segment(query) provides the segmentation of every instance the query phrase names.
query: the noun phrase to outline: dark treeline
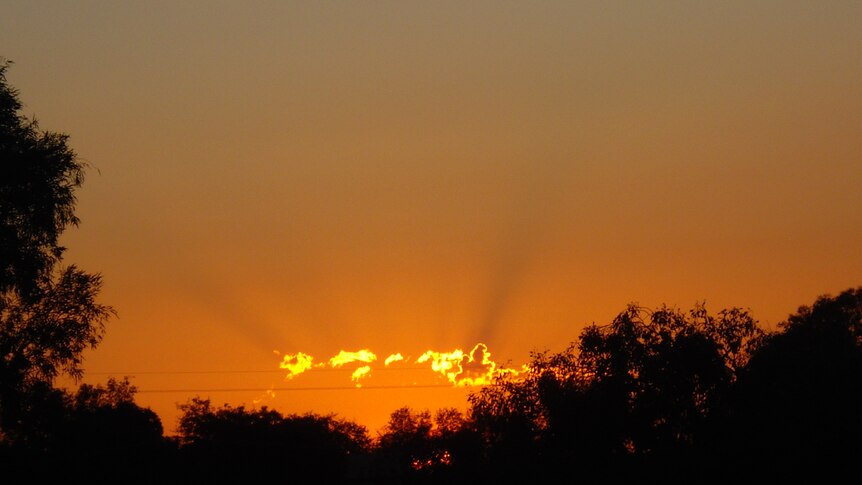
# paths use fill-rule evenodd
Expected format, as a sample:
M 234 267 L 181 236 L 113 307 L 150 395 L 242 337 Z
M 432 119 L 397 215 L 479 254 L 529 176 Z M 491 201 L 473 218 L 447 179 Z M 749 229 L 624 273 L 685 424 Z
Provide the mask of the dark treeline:
M 823 478 L 854 473 L 862 448 L 862 287 L 819 299 L 795 312 L 774 332 L 763 331 L 746 311 L 734 308 L 711 315 L 701 305 L 687 312 L 669 308 L 650 310 L 630 305 L 608 325 L 589 325 L 572 345 L 560 353 L 534 353 L 527 375 L 506 376 L 470 395 L 466 414 L 454 409 L 422 411 L 404 408 L 393 411 L 387 425 L 371 437 L 366 427 L 329 415 L 283 415 L 269 408 L 213 407 L 209 401 L 196 398 L 181 406 L 178 436 L 164 437 L 158 416 L 134 403 L 134 388 L 126 381 L 110 380 L 106 387 L 84 385 L 74 394 L 39 386 L 33 389 L 25 428 L 3 437 L 2 467 L 32 478 L 86 477 L 87 481 L 122 483 L 227 483 L 265 479 L 303 480 L 307 483 L 576 483 L 622 482 L 671 483 L 771 483 L 814 474 Z
M 387 425 L 372 437 L 365 427 L 330 415 L 283 415 L 268 408 L 214 407 L 208 400 L 194 399 L 182 405 L 178 436 L 165 436 L 159 416 L 135 403 L 135 388 L 126 380 L 109 380 L 105 386 L 82 385 L 74 393 L 53 387 L 60 374 L 81 378 L 82 351 L 98 345 L 114 309 L 97 303 L 101 277 L 62 263 L 64 250 L 57 242 L 64 229 L 76 225 L 75 192 L 82 182 L 85 168 L 67 144 L 67 135 L 41 131 L 36 122 L 21 115 L 17 91 L 5 82 L 9 63 L 0 61 L 0 483 L 113 483 L 124 484 L 235 483 L 260 480 L 330 483 L 769 483 L 814 476 L 822 481 L 853 474 L 862 452 L 862 286 L 799 308 L 774 332 L 763 331 L 748 312 L 734 307 L 712 315 L 701 305 L 687 312 L 671 308 L 647 309 L 631 305 L 606 325 L 590 325 L 561 353 L 534 353 L 527 374 L 506 375 L 469 396 L 467 411 L 395 409 Z

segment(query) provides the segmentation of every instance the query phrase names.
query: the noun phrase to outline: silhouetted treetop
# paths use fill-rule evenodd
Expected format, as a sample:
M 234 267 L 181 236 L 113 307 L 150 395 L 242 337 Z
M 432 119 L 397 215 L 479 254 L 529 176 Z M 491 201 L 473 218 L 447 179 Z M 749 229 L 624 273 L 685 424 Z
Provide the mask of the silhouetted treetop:
M 64 229 L 79 222 L 74 212 L 76 189 L 82 184 L 84 167 L 67 143 L 67 135 L 40 131 L 37 123 L 20 114 L 21 105 L 17 90 L 8 85 L 6 75 L 10 62 L 0 62 L 0 439 L 12 442 L 41 432 L 34 428 L 40 421 L 29 416 L 37 412 L 40 389 L 51 386 L 55 377 L 62 371 L 77 379 L 81 377 L 82 352 L 88 347 L 95 347 L 103 337 L 105 321 L 114 313 L 112 309 L 95 301 L 103 283 L 99 275 L 87 273 L 74 266 L 58 268 L 64 250 L 57 242 Z
M 363 453 L 370 442 L 365 427 L 330 416 L 312 414 L 284 416 L 270 408 L 248 409 L 244 406 L 231 406 L 213 407 L 208 399 L 194 398 L 179 407 L 182 412 L 179 422 L 180 457 L 185 460 L 190 479 L 196 483 L 234 483 L 241 480 L 264 479 L 279 479 L 288 476 L 295 480 L 312 480 L 316 483 L 333 483 L 346 473 L 349 455 Z
M 855 341 L 855 345 L 862 345 L 862 287 L 845 290 L 836 296 L 824 295 L 817 298 L 813 305 L 800 307 L 795 314 L 790 315 L 787 320 L 780 325 L 786 333 L 799 332 L 816 332 L 823 335 L 834 333 Z
M 716 423 L 718 441 L 734 444 L 714 451 L 730 465 L 724 469 L 731 475 L 747 475 L 754 481 L 792 481 L 805 474 L 815 472 L 822 481 L 836 482 L 853 473 L 862 449 L 859 438 L 862 431 L 862 288 L 851 288 L 835 296 L 822 295 L 810 306 L 803 306 L 779 325 L 779 330 L 768 335 L 741 373 L 726 406 L 726 418 Z
M 79 161 L 75 153 L 67 144 L 68 135 L 40 130 L 37 122 L 19 113 L 22 107 L 17 90 L 8 85 L 6 75 L 10 62 L 0 62 L 0 292 L 15 290 L 24 297 L 30 297 L 50 275 L 56 263 L 60 262 L 64 249 L 58 243 L 59 236 L 69 225 L 76 225 L 79 221 L 74 212 L 75 191 L 83 182 L 84 164 Z

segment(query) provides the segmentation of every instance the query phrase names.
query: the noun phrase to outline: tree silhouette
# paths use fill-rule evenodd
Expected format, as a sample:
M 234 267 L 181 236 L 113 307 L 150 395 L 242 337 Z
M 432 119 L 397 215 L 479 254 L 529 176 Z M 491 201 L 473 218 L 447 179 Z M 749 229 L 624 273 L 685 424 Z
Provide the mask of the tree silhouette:
M 264 407 L 254 410 L 226 405 L 219 408 L 212 407 L 209 400 L 196 398 L 179 407 L 183 412 L 179 422 L 180 454 L 182 465 L 178 473 L 182 483 L 235 483 L 239 481 L 290 478 L 294 480 L 310 480 L 316 483 L 338 483 L 347 475 L 348 460 L 351 455 L 363 453 L 369 441 L 364 427 L 329 416 L 311 414 L 283 416 L 276 411 Z
M 607 326 L 590 325 L 581 333 L 578 343 L 559 353 L 534 353 L 527 374 L 511 375 L 470 396 L 473 416 L 485 438 L 492 469 L 503 476 L 563 477 L 593 480 L 630 480 L 636 477 L 663 477 L 667 482 L 695 475 L 698 462 L 693 454 L 707 438 L 710 420 L 742 367 L 746 364 L 762 333 L 746 310 L 730 309 L 712 317 L 701 304 L 687 313 L 665 307 L 652 311 L 632 304 Z
M 718 345 L 697 323 L 681 312 L 665 308 L 652 312 L 633 305 L 618 316 L 610 326 L 602 328 L 595 326 L 588 327 L 580 338 L 580 362 L 593 377 L 598 385 L 615 389 L 626 413 L 620 417 L 625 429 L 616 446 L 631 452 L 648 453 L 693 440 L 699 423 L 709 411 L 713 395 L 728 385 L 730 378 Z
M 432 431 L 433 448 L 435 452 L 431 476 L 432 480 L 438 483 L 474 483 L 485 478 L 480 471 L 483 460 L 482 440 L 474 421 L 455 408 L 442 408 L 435 412 L 435 427 Z
M 103 386 L 82 385 L 69 400 L 66 422 L 62 429 L 57 431 L 57 447 L 54 451 L 55 462 L 62 465 L 65 474 L 87 476 L 90 483 L 158 483 L 161 479 L 169 451 L 163 437 L 163 428 L 159 418 L 152 410 L 140 407 L 133 401 L 137 389 L 126 380 L 118 381 L 112 378 Z
M 88 483 L 128 483 L 132 484 L 159 483 L 169 459 L 169 448 L 163 438 L 161 421 L 152 410 L 139 407 L 134 402 L 135 388 L 126 380 L 109 379 L 106 387 L 83 384 L 75 394 L 53 388 L 45 382 L 34 386 L 28 399 L 31 412 L 27 416 L 28 427 L 34 431 L 27 435 L 26 447 L 19 442 L 7 447 L 0 456 L 1 469 L 10 476 L 27 477 L 29 481 L 36 483 L 67 479 L 71 476 L 87 477 Z
M 38 296 L 40 285 L 52 277 L 54 266 L 61 260 L 64 248 L 58 245 L 59 236 L 69 225 L 77 225 L 79 221 L 74 213 L 75 191 L 83 182 L 84 168 L 67 144 L 68 136 L 64 134 L 41 131 L 36 121 L 28 119 L 20 113 L 22 107 L 17 90 L 7 84 L 6 72 L 11 63 L 0 61 L 0 249 L 0 291 L 14 290 L 22 296 Z
M 474 424 L 455 408 L 443 408 L 435 411 L 433 418 L 429 410 L 415 411 L 409 407 L 403 407 L 391 412 L 389 420 L 380 432 L 375 449 L 375 459 L 371 476 L 378 481 L 384 479 L 397 479 L 405 483 L 465 483 L 475 481 L 479 476 L 482 446 Z
M 814 473 L 826 481 L 856 472 L 855 465 L 862 453 L 859 437 L 862 433 L 862 288 L 847 290 L 834 297 L 827 295 L 819 297 L 812 306 L 803 306 L 780 325 L 780 331 L 770 334 L 741 374 L 725 419 L 719 428 L 726 471 L 734 476 L 748 476 L 758 480 L 790 479 Z
M 481 438 L 484 451 L 485 466 L 492 481 L 507 481 L 512 480 L 528 482 L 538 479 L 540 470 L 547 464 L 543 462 L 540 442 L 547 423 L 543 400 L 539 385 L 544 371 L 541 360 L 546 354 L 534 354 L 527 374 L 517 376 L 505 375 L 498 377 L 492 385 L 481 389 L 468 397 L 471 417 Z
M 417 412 L 408 407 L 402 407 L 392 412 L 388 421 L 378 436 L 377 454 L 379 459 L 376 466 L 399 477 L 412 476 L 415 481 L 418 471 L 433 466 L 436 458 L 431 440 L 433 424 L 430 412 L 426 410 Z
M 83 181 L 84 166 L 68 146 L 66 135 L 39 130 L 36 120 L 29 120 L 19 113 L 22 106 L 16 90 L 8 85 L 6 78 L 9 61 L 0 64 L 0 439 L 8 445 L 14 443 L 25 445 L 28 440 L 42 432 L 34 427 L 40 421 L 32 416 L 36 411 L 37 397 L 62 371 L 78 379 L 81 375 L 81 354 L 86 347 L 96 347 L 102 336 L 105 322 L 113 312 L 111 308 L 95 302 L 101 287 L 101 276 L 84 272 L 73 266 L 59 268 L 64 249 L 58 245 L 58 237 L 68 227 L 79 222 L 74 213 L 75 191 Z

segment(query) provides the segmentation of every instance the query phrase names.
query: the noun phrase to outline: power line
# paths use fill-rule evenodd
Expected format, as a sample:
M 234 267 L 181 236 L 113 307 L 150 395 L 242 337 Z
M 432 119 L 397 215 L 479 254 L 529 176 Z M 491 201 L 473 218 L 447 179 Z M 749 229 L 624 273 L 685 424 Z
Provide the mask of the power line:
M 286 372 L 283 370 L 201 370 L 197 371 L 153 371 L 131 372 L 110 372 L 106 371 L 90 372 L 85 372 L 86 375 L 155 375 L 178 374 L 238 374 L 261 373 L 277 373 L 281 374 Z
M 95 376 L 98 375 L 161 375 L 184 374 L 252 374 L 256 373 L 267 374 L 284 374 L 288 371 L 284 369 L 273 370 L 190 370 L 156 371 L 126 372 L 117 372 L 101 371 L 85 372 L 85 375 Z M 394 368 L 389 367 L 373 368 L 373 372 L 386 371 L 404 371 L 427 370 L 434 372 L 429 366 L 411 366 Z M 355 370 L 352 368 L 327 368 L 310 369 L 304 372 L 349 372 Z
M 198 389 L 143 389 L 136 391 L 139 393 L 193 393 L 216 392 L 247 392 L 288 391 L 330 391 L 353 390 L 380 390 L 401 389 L 412 388 L 410 389 L 429 388 L 457 388 L 458 386 L 443 384 L 419 384 L 415 385 L 389 385 L 367 386 L 330 386 L 308 387 L 286 387 L 264 388 L 220 388 Z

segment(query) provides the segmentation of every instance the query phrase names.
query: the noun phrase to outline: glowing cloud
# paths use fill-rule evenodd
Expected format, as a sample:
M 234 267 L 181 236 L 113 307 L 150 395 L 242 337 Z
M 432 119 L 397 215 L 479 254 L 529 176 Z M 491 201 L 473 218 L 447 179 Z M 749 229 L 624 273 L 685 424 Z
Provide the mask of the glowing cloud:
M 279 368 L 286 369 L 288 373 L 284 380 L 288 380 L 306 371 L 312 367 L 313 356 L 308 355 L 301 352 L 295 354 L 285 354 Z
M 335 356 L 329 359 L 330 365 L 334 368 L 343 366 L 343 365 L 355 362 L 362 362 L 367 364 L 376 361 L 377 357 L 374 353 L 367 349 L 362 349 L 356 352 L 350 352 L 342 350 Z M 357 387 L 361 387 L 359 380 L 368 376 L 371 372 L 371 368 L 368 364 L 354 370 L 352 374 L 351 378 Z
M 351 379 L 356 383 L 356 387 L 361 387 L 359 380 L 369 375 L 371 371 L 371 367 L 367 365 L 357 368 L 352 374 Z
M 497 368 L 496 363 L 490 359 L 490 353 L 485 344 L 479 342 L 471 351 L 469 356 L 462 357 L 460 364 L 462 371 L 458 378 L 457 384 L 462 385 L 476 386 L 490 384 L 494 377 Z
M 477 343 L 468 355 L 459 349 L 446 353 L 435 352 L 429 350 L 417 359 L 418 364 L 431 361 L 432 370 L 442 374 L 453 384 L 463 386 L 479 386 L 489 384 L 498 373 L 496 363 L 491 360 L 487 346 L 483 343 Z
M 397 353 L 389 356 L 385 359 L 384 364 L 386 366 L 393 362 L 401 361 L 405 360 L 401 353 Z
M 446 353 L 437 352 L 429 350 L 417 359 L 416 363 L 424 363 L 430 360 L 432 369 L 446 376 L 451 382 L 456 383 L 457 377 L 461 372 L 460 363 L 464 355 L 462 349 L 457 349 L 452 352 Z
M 498 366 L 491 358 L 491 354 L 485 343 L 478 343 L 467 353 L 460 349 L 456 349 L 450 352 L 427 351 L 414 361 L 418 364 L 430 363 L 430 370 L 442 375 L 455 386 L 482 386 L 490 384 L 497 377 L 503 374 L 517 375 L 526 370 L 528 366 L 522 366 L 521 370 L 512 369 Z M 334 369 L 356 362 L 365 364 L 352 371 L 351 379 L 357 387 L 361 387 L 360 380 L 370 377 L 373 363 L 378 360 L 377 356 L 367 348 L 353 352 L 342 350 L 326 362 Z M 285 355 L 279 367 L 288 371 L 287 380 L 310 369 L 324 367 L 326 363 L 313 364 L 313 356 L 301 353 Z M 384 367 L 393 363 L 406 360 L 401 353 L 394 353 L 385 358 Z
M 252 400 L 254 405 L 258 405 L 267 399 L 273 399 L 277 396 L 271 386 L 270 388 L 266 390 L 264 394 Z
M 329 362 L 332 367 L 339 367 L 345 364 L 360 361 L 358 362 L 370 363 L 378 359 L 374 353 L 367 349 L 363 349 L 356 352 L 341 351 L 334 357 L 330 358 Z

